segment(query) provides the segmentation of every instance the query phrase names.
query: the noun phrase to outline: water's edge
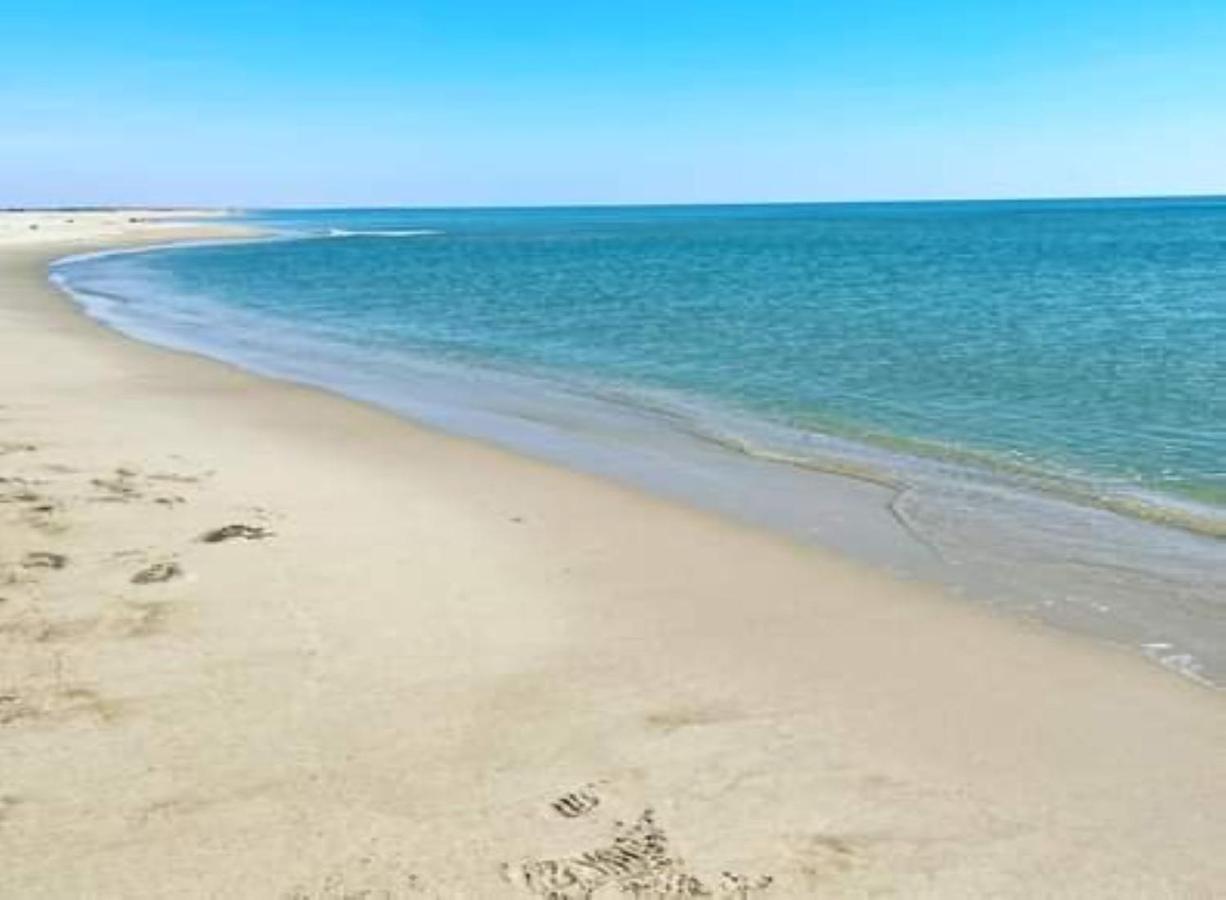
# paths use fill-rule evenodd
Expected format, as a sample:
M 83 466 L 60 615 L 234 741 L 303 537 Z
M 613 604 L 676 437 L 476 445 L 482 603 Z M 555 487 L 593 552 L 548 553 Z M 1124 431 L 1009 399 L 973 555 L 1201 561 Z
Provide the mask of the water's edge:
M 1134 510 L 1087 506 L 1057 494 L 1031 490 L 929 460 L 909 460 L 871 446 L 839 456 L 839 439 L 831 439 L 829 459 L 759 447 L 656 410 L 502 371 L 458 370 L 424 361 L 398 370 L 401 390 L 341 367 L 305 365 L 290 357 L 255 353 L 207 333 L 187 339 L 115 308 L 123 301 L 74 288 L 66 270 L 79 260 L 208 244 L 297 239 L 304 236 L 271 233 L 264 236 L 162 244 L 67 256 L 51 263 L 51 280 L 92 318 L 131 337 L 165 347 L 217 359 L 261 375 L 320 388 L 384 408 L 426 425 L 604 476 L 840 552 L 903 577 L 938 583 L 957 593 L 1042 622 L 1125 646 L 1199 683 L 1215 687 L 1226 685 L 1226 552 L 1218 540 L 1124 514 Z

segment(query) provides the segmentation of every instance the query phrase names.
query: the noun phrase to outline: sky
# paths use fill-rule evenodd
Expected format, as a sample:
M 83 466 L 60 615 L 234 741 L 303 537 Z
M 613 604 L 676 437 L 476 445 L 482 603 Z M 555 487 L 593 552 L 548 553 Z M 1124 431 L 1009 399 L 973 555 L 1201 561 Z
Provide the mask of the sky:
M 731 0 L 337 0 L 327 2 L 0 0 L 0 206 L 123 204 L 256 206 L 471 205 L 788 201 L 1226 193 L 1226 0 L 1084 2 L 1080 0 L 932 0 L 928 2 Z

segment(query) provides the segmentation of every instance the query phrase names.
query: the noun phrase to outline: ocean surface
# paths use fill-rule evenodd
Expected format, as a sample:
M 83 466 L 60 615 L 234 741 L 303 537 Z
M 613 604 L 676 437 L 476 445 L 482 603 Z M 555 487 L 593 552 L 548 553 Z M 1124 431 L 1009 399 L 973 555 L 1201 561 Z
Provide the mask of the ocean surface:
M 1226 683 L 1226 199 L 1178 199 L 529 209 L 256 211 L 241 218 L 276 232 L 273 239 L 108 254 L 60 262 L 54 275 L 98 318 L 136 337 L 225 359 L 261 372 L 337 390 L 433 424 L 628 481 L 798 536 L 1050 623 L 1104 637 L 1208 684 Z

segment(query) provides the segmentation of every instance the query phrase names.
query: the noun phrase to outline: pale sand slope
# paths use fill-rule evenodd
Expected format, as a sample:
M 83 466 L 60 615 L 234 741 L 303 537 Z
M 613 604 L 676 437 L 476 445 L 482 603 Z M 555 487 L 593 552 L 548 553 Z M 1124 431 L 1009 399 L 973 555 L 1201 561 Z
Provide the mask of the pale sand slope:
M 716 896 L 742 896 L 765 875 L 775 881 L 757 897 L 1213 897 L 1226 889 L 1226 708 L 1221 697 L 1123 654 L 985 613 L 780 540 L 584 476 L 421 429 L 344 400 L 130 342 L 88 321 L 45 285 L 46 260 L 83 246 L 80 241 L 0 249 L 0 597 L 0 892 L 6 897 L 495 897 L 580 896 L 613 897 L 637 883 L 694 895 L 698 879 Z M 204 532 L 236 522 L 270 530 L 264 538 L 200 542 Z M 182 567 L 168 582 L 132 583 L 133 575 L 165 561 Z M 149 227 L 127 240 L 165 238 Z

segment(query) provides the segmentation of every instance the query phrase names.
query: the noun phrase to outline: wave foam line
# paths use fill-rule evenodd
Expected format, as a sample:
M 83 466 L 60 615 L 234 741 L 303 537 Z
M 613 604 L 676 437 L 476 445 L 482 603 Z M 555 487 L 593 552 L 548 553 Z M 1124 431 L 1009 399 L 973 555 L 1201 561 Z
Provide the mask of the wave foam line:
M 355 230 L 330 228 L 325 236 L 332 237 L 412 237 L 442 235 L 442 231 L 431 229 L 383 230 Z

